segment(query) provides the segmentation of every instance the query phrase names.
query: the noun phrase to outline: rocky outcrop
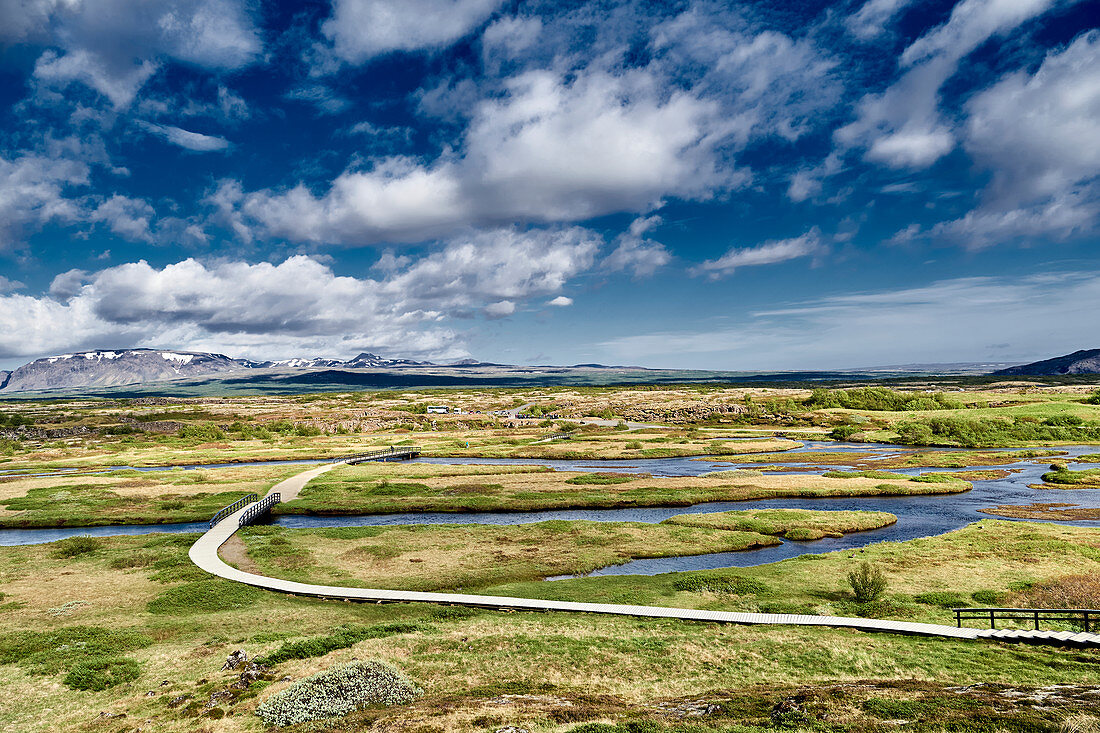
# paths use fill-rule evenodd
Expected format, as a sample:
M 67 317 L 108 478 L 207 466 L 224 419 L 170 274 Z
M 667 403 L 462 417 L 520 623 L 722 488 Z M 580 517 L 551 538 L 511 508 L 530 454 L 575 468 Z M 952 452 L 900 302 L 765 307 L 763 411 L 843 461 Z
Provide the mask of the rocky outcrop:
M 1100 349 L 1078 350 L 1070 354 L 1049 359 L 1011 367 L 993 372 L 994 375 L 1033 375 L 1037 376 L 1058 375 L 1077 375 L 1100 374 Z
M 634 406 L 626 403 L 612 405 L 611 410 L 628 422 L 675 424 L 685 424 L 706 421 L 717 416 L 743 414 L 748 410 L 741 404 L 703 404 L 664 409 L 654 409 Z

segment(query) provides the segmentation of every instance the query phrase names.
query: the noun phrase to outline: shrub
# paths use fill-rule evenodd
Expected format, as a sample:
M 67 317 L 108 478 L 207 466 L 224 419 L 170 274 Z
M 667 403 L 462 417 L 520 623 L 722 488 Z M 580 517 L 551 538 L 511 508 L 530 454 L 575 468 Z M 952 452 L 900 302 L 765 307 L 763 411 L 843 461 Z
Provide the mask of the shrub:
M 420 696 L 423 692 L 398 669 L 380 659 L 355 662 L 321 672 L 303 680 L 271 696 L 259 705 L 256 712 L 268 725 L 285 726 L 320 719 L 342 716 L 371 705 L 389 706 L 408 703 Z
M 972 598 L 975 602 L 983 604 L 999 604 L 1004 602 L 1005 594 L 1001 592 L 993 590 L 980 590 L 972 593 Z
M 583 485 L 589 484 L 600 485 L 608 485 L 625 483 L 634 480 L 635 477 L 612 473 L 591 473 L 582 475 L 566 480 L 566 484 Z
M 69 559 L 97 551 L 102 545 L 101 540 L 85 535 L 81 535 L 72 537 L 59 541 L 54 552 L 54 557 L 65 559 Z
M 767 585 L 758 580 L 738 575 L 713 574 L 703 572 L 677 577 L 673 582 L 673 589 L 680 591 L 707 591 L 715 593 L 723 593 L 736 595 L 765 594 L 769 592 Z
M 137 678 L 141 673 L 141 667 L 136 661 L 125 657 L 100 657 L 76 663 L 64 678 L 63 683 L 74 690 L 100 691 Z
M 920 594 L 914 596 L 914 600 L 918 603 L 946 608 L 966 607 L 967 603 L 966 599 L 959 593 L 947 591 L 933 591 Z
M 217 425 L 211 424 L 198 424 L 194 425 L 185 425 L 180 428 L 178 432 L 178 437 L 208 441 L 224 440 L 226 435 Z
M 875 601 L 887 588 L 887 580 L 880 569 L 872 566 L 869 562 L 863 562 L 858 570 L 848 573 L 848 580 L 857 601 L 865 603 Z
M 848 424 L 835 426 L 829 433 L 829 437 L 835 440 L 842 441 L 847 440 L 860 431 L 859 426 Z
M 392 623 L 372 626 L 351 626 L 339 627 L 331 634 L 309 638 L 285 644 L 279 649 L 263 659 L 263 663 L 274 664 L 293 659 L 302 659 L 321 656 L 338 649 L 348 648 L 363 640 L 379 638 L 402 633 L 424 630 L 431 627 L 413 623 Z
M 155 614 L 182 615 L 233 610 L 250 606 L 262 595 L 263 591 L 244 585 L 219 579 L 208 579 L 183 584 L 169 589 L 147 603 L 148 611 Z

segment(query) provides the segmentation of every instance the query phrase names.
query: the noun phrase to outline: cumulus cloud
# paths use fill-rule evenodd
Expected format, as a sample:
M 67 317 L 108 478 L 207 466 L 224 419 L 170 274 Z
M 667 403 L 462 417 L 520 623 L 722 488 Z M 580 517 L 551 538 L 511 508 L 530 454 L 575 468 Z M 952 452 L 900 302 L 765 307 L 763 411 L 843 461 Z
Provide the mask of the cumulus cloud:
M 572 298 L 565 296 L 558 296 L 546 302 L 546 306 L 559 307 L 567 307 L 573 305 L 574 301 Z
M 953 150 L 956 144 L 956 134 L 950 121 L 944 119 L 939 109 L 939 93 L 942 86 L 956 71 L 959 61 L 988 39 L 1011 30 L 1028 20 L 1044 13 L 1053 5 L 1054 0 L 964 0 L 955 6 L 947 22 L 913 42 L 901 55 L 900 64 L 908 70 L 884 92 L 865 95 L 856 105 L 857 119 L 836 131 L 835 138 L 842 147 L 863 149 L 866 160 L 895 168 L 925 168 Z
M 75 81 L 105 95 L 116 108 L 127 108 L 143 85 L 167 59 L 213 69 L 239 69 L 256 59 L 261 49 L 261 38 L 245 3 L 235 0 L 151 0 L 137 4 L 124 0 L 32 0 L 16 4 L 12 14 L 14 21 L 0 35 L 48 46 L 35 64 L 34 79 L 48 87 L 62 87 Z
M 967 115 L 963 136 L 965 148 L 978 164 L 993 172 L 993 177 L 978 207 L 957 219 L 942 222 L 924 231 L 914 228 L 901 233 L 900 239 L 948 238 L 971 247 L 981 247 L 1005 241 L 1068 236 L 1091 230 L 1100 214 L 1100 143 L 1100 33 L 1093 31 L 1078 38 L 1065 49 L 1048 55 L 1036 72 L 1015 71 L 970 99 L 965 108 Z
M 611 272 L 630 271 L 637 278 L 649 276 L 672 260 L 671 253 L 664 245 L 645 236 L 650 231 L 661 223 L 661 218 L 657 216 L 636 218 L 631 224 L 628 230 L 615 239 L 615 249 L 603 260 L 603 267 Z
M 130 240 L 152 241 L 150 222 L 155 216 L 155 210 L 146 201 L 115 195 L 97 206 L 90 214 L 89 221 L 105 223 L 112 232 Z
M 339 58 L 350 63 L 361 63 L 376 56 L 395 51 L 411 51 L 444 47 L 462 37 L 484 22 L 501 5 L 503 0 L 334 0 L 332 17 L 322 25 L 322 33 L 332 42 L 332 50 Z
M 1081 323 L 1092 323 L 1100 307 L 1100 275 L 1093 273 L 1045 273 L 1021 279 L 978 277 L 945 280 L 916 288 L 851 294 L 798 303 L 782 308 L 756 311 L 732 326 L 713 323 L 698 332 L 668 332 L 628 335 L 600 344 L 613 358 L 667 366 L 721 369 L 841 369 L 865 366 L 968 361 L 1020 362 L 1075 350 L 1081 347 Z M 992 348 L 986 344 L 1010 344 L 1010 348 Z
M 230 143 L 222 137 L 193 132 L 178 127 L 153 123 L 144 121 L 137 123 L 146 131 L 161 138 L 174 145 L 196 152 L 208 152 L 223 151 L 229 148 Z
M 269 234 L 293 240 L 367 244 L 380 241 L 413 241 L 442 236 L 466 226 L 492 226 L 521 220 L 541 222 L 575 221 L 619 210 L 648 210 L 668 196 L 705 200 L 715 188 L 739 185 L 745 177 L 719 165 L 715 151 L 722 139 L 720 105 L 685 92 L 668 92 L 643 70 L 614 75 L 596 70 L 570 79 L 549 71 L 535 71 L 508 80 L 505 95 L 480 102 L 465 133 L 462 154 L 446 154 L 429 165 L 403 156 L 382 159 L 366 170 L 348 170 L 336 178 L 327 192 L 318 198 L 304 184 L 283 192 L 266 190 L 240 196 L 236 204 L 246 218 Z
M 1062 193 L 1100 174 L 1100 32 L 1093 31 L 1078 38 L 1063 51 L 1050 54 L 1034 74 L 1021 71 L 1009 75 L 971 99 L 966 107 L 965 147 L 975 159 L 996 172 L 990 196 L 994 199 L 1015 202 L 1043 199 Z
M 584 229 L 572 229 L 530 232 L 509 229 L 477 233 L 448 242 L 442 249 L 418 260 L 398 263 L 380 279 L 340 276 L 315 258 L 297 255 L 277 264 L 222 261 L 203 263 L 191 258 L 159 269 L 142 260 L 91 273 L 75 270 L 57 276 L 47 296 L 0 295 L 0 306 L 10 326 L 0 333 L 0 357 L 31 355 L 76 349 L 112 342 L 212 348 L 231 353 L 268 356 L 276 349 L 283 355 L 316 351 L 322 346 L 337 354 L 371 347 L 437 357 L 461 352 L 455 332 L 440 323 L 451 317 L 463 317 L 479 311 L 492 319 L 512 314 L 520 302 L 558 293 L 570 278 L 592 266 L 600 238 Z
M 0 250 L 9 248 L 22 241 L 26 234 L 51 221 L 71 221 L 81 217 L 81 207 L 64 194 L 70 188 L 88 184 L 89 169 L 85 163 L 65 158 L 33 154 L 26 154 L 9 160 L 0 155 Z
M 823 249 L 820 232 L 816 227 L 798 237 L 769 241 L 754 247 L 732 248 L 720 258 L 703 262 L 691 271 L 694 275 L 705 275 L 712 279 L 716 279 L 733 274 L 736 269 L 749 266 L 767 265 L 821 253 Z

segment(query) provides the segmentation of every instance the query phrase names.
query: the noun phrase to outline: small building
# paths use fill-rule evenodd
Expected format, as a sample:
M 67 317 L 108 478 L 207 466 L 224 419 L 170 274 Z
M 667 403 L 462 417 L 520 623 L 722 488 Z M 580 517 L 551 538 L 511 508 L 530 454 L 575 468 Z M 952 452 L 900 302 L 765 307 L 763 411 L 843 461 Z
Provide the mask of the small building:
M 425 411 L 429 414 L 446 414 L 449 412 L 449 408 L 446 406 L 428 406 Z

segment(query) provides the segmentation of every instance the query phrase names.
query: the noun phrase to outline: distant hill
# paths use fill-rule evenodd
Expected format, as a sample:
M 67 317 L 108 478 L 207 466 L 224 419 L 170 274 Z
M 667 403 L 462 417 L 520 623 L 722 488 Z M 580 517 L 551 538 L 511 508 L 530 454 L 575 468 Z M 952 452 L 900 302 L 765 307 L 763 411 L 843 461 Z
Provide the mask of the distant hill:
M 452 379 L 453 375 L 474 372 L 482 377 L 499 378 L 499 372 L 544 372 L 561 370 L 561 367 L 516 367 L 468 359 L 449 365 L 399 358 L 391 359 L 364 352 L 348 360 L 328 358 L 305 358 L 257 361 L 233 358 L 220 354 L 159 349 L 137 348 L 114 350 L 95 350 L 58 355 L 35 360 L 10 372 L 0 370 L 0 394 L 123 387 L 150 383 L 208 379 L 226 380 L 230 383 L 275 384 L 334 384 L 386 386 L 414 385 L 468 384 L 470 378 Z M 599 365 L 585 365 L 585 369 L 596 371 L 612 369 Z
M 97 350 L 59 355 L 36 360 L 17 368 L 0 381 L 0 392 L 37 391 L 78 387 L 104 387 L 208 375 L 244 369 L 241 362 L 220 354 L 150 349 L 125 349 L 121 350 Z
M 1100 349 L 1078 350 L 1070 354 L 1049 359 L 1011 367 L 993 372 L 994 375 L 1077 375 L 1100 374 Z

